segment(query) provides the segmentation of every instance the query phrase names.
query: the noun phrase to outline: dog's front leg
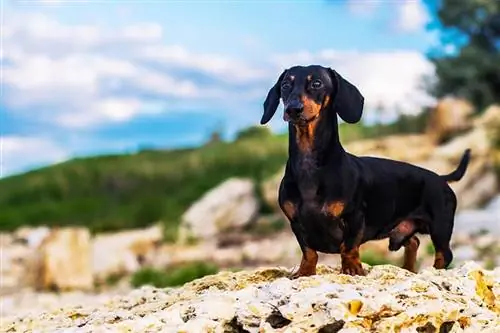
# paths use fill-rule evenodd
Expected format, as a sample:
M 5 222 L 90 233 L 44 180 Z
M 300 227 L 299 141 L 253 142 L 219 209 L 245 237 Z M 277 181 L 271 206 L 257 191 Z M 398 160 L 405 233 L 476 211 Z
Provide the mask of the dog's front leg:
M 304 237 L 305 232 L 302 227 L 298 220 L 297 205 L 291 201 L 287 200 L 283 200 L 281 204 L 281 208 L 288 219 L 290 223 L 293 232 L 298 242 L 302 252 L 302 257 L 300 265 L 299 270 L 291 275 L 291 278 L 297 278 L 301 276 L 308 276 L 316 274 L 316 268 L 318 260 L 318 255 L 316 251 L 308 247 L 305 242 Z
M 292 230 L 296 237 L 302 252 L 302 257 L 298 271 L 292 274 L 291 277 L 292 279 L 297 278 L 303 276 L 310 276 L 316 274 L 316 268 L 318 261 L 318 255 L 316 251 L 308 247 L 305 243 L 303 237 L 303 232 L 300 227 L 300 224 L 297 223 L 297 221 L 292 221 L 291 224 Z
M 349 275 L 366 275 L 361 263 L 359 249 L 364 231 L 364 217 L 362 213 L 358 212 L 354 212 L 345 217 L 345 232 L 342 243 L 340 247 L 341 263 L 341 273 Z

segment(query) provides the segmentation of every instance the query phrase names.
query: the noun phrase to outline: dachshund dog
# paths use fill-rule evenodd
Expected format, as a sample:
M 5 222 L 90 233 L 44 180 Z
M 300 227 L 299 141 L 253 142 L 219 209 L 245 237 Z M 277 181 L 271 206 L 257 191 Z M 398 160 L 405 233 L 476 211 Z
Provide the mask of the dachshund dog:
M 359 157 L 345 151 L 339 139 L 337 115 L 349 125 L 361 121 L 364 104 L 364 98 L 358 89 L 334 70 L 317 65 L 305 66 L 294 66 L 284 71 L 270 90 L 264 103 L 264 111 L 260 122 L 263 126 L 274 116 L 281 99 L 284 105 L 283 119 L 288 123 L 289 140 L 288 157 L 284 175 L 279 188 L 279 206 L 289 221 L 293 232 L 302 251 L 302 259 L 298 270 L 291 278 L 316 274 L 318 252 L 341 255 L 341 273 L 351 275 L 366 275 L 360 260 L 359 246 L 368 241 L 389 238 L 389 250 L 396 251 L 404 247 L 404 268 L 415 273 L 417 251 L 420 243 L 416 233 L 430 235 L 435 249 L 434 268 L 447 269 L 453 258 L 450 243 L 453 230 L 457 199 L 448 182 L 460 180 L 465 173 L 470 159 L 470 149 L 466 149 L 457 169 L 448 175 L 441 175 L 405 162 L 365 156 Z

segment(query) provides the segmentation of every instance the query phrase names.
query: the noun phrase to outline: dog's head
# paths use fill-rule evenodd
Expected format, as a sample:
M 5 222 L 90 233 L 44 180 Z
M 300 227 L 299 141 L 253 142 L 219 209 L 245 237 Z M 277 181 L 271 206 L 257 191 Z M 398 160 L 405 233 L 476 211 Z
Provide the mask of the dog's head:
M 357 88 L 332 69 L 316 65 L 309 66 L 294 66 L 284 71 L 270 90 L 264 103 L 264 111 L 260 123 L 265 124 L 274 116 L 281 98 L 284 105 L 283 119 L 299 126 L 304 125 L 322 116 L 323 112 L 333 112 L 337 114 L 347 123 L 356 123 L 361 119 L 364 103 L 364 98 Z

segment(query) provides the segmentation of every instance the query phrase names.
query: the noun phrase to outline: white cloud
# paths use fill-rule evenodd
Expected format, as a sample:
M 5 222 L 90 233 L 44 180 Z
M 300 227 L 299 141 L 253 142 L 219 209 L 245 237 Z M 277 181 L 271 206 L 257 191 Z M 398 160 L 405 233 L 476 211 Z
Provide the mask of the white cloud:
M 5 136 L 0 138 L 0 145 L 2 157 L 2 176 L 6 176 L 18 171 L 48 163 L 62 162 L 67 158 L 68 152 L 51 140 L 46 138 L 40 137 L 14 136 Z
M 145 113 L 151 113 L 151 105 L 161 105 L 161 111 L 168 110 L 168 105 L 180 100 L 196 101 L 202 106 L 227 103 L 222 100 L 230 96 L 244 100 L 251 98 L 253 89 L 249 88 L 250 95 L 240 90 L 234 91 L 232 85 L 254 84 L 266 76 L 265 68 L 259 68 L 240 61 L 219 55 L 196 54 L 178 45 L 165 45 L 161 42 L 162 28 L 157 23 L 143 22 L 117 29 L 110 29 L 95 25 L 66 25 L 41 14 L 14 13 L 9 15 L 3 33 L 5 49 L 4 65 L 5 102 L 10 109 L 17 109 L 20 114 L 28 117 L 35 109 L 40 120 L 67 127 L 82 128 L 115 122 L 123 122 Z M 193 71 L 195 75 L 205 75 L 210 82 L 201 85 L 192 78 Z
M 434 101 L 419 89 L 422 74 L 433 74 L 433 66 L 423 55 L 417 52 L 409 51 L 381 52 L 364 53 L 358 52 L 341 52 L 333 50 L 325 50 L 315 54 L 303 51 L 296 54 L 281 55 L 274 57 L 274 62 L 282 68 L 298 64 L 308 64 L 315 63 L 333 68 L 345 78 L 357 86 L 365 97 L 365 108 L 368 112 L 382 102 L 387 109 L 389 116 L 394 116 L 395 109 L 400 108 L 405 114 L 415 114 L 421 112 L 421 107 Z
M 422 1 L 423 0 L 403 0 L 401 4 L 397 5 L 397 16 L 396 27 L 403 32 L 413 32 L 423 30 L 428 22 L 430 18 L 426 8 Z
M 200 112 L 207 107 L 217 107 L 231 115 L 228 126 L 234 130 L 234 126 L 260 120 L 260 107 L 267 91 L 284 67 L 299 64 L 317 63 L 332 67 L 360 88 L 366 98 L 367 112 L 381 101 L 389 108 L 401 106 L 409 113 L 416 113 L 420 106 L 429 102 L 428 97 L 416 89 L 421 74 L 432 73 L 432 66 L 421 54 L 408 51 L 367 53 L 326 50 L 316 53 L 300 51 L 293 54 L 273 55 L 254 63 L 216 54 L 198 54 L 178 45 L 166 45 L 162 40 L 162 27 L 152 22 L 137 23 L 123 28 L 111 29 L 96 25 L 67 25 L 40 14 L 8 13 L 2 34 L 4 47 L 3 59 L 4 63 L 3 74 L 4 94 L 1 106 L 20 118 L 24 117 L 40 126 L 59 126 L 60 130 L 79 136 L 83 131 L 108 123 L 122 123 L 144 115 L 153 115 L 173 109 L 195 109 Z M 72 155 L 80 148 L 80 144 L 61 146 L 60 139 L 12 136 L 4 138 L 4 169 L 11 172 L 32 164 L 58 161 Z M 257 105 L 255 113 L 241 111 L 240 106 Z M 276 116 L 272 123 L 274 128 L 283 128 L 283 122 Z M 258 42 L 250 39 L 249 44 Z

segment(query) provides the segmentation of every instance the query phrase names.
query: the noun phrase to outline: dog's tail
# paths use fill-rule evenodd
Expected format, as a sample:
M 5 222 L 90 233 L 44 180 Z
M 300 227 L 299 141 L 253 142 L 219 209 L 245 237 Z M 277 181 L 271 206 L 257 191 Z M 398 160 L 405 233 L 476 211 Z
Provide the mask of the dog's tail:
M 465 150 L 463 155 L 457 168 L 452 172 L 446 175 L 441 175 L 441 176 L 445 181 L 450 182 L 455 182 L 460 180 L 464 175 L 467 169 L 470 159 L 470 154 L 471 150 L 469 148 Z

